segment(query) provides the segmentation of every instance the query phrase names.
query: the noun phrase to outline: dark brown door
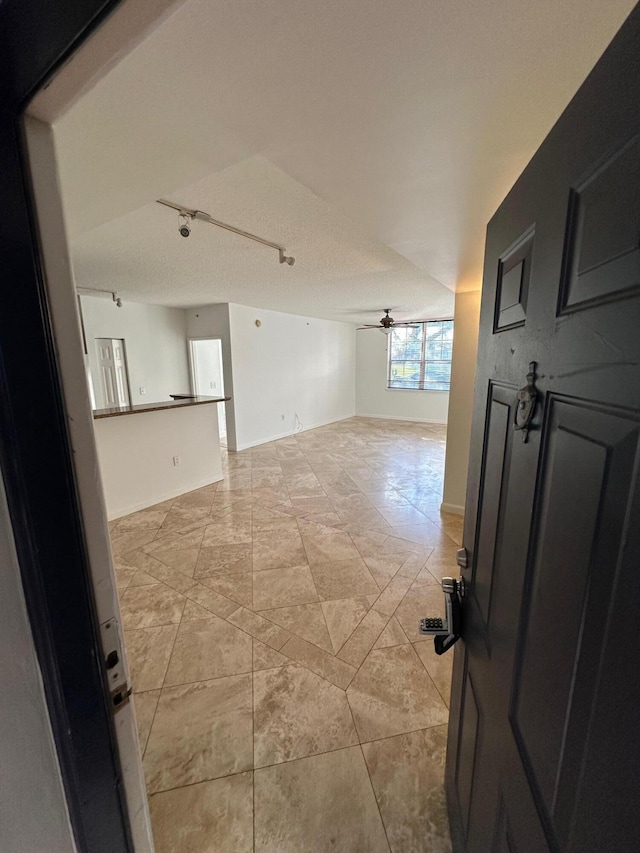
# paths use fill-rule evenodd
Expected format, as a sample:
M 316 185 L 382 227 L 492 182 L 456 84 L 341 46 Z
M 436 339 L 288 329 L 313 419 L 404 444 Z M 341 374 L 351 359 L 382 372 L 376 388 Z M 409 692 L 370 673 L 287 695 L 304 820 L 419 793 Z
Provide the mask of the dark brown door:
M 455 849 L 470 853 L 560 851 L 616 853 L 640 849 L 640 9 L 636 9 L 533 159 L 488 226 L 471 460 L 464 539 L 469 555 L 462 641 L 456 645 L 447 770 L 447 791 Z M 537 406 L 528 438 L 513 428 L 518 390 L 526 385 L 531 362 L 536 362 Z

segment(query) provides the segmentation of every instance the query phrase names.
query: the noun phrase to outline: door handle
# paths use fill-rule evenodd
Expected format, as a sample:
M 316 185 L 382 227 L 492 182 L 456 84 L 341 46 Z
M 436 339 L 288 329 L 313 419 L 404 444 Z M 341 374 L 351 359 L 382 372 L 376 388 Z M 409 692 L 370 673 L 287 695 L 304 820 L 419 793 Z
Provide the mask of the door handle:
M 441 580 L 445 601 L 445 618 L 437 617 L 427 617 L 420 620 L 419 630 L 420 634 L 434 637 L 434 647 L 437 655 L 441 655 L 454 645 L 460 636 L 462 624 L 462 611 L 461 602 L 464 592 L 464 582 L 461 577 L 458 581 L 453 578 L 446 577 Z

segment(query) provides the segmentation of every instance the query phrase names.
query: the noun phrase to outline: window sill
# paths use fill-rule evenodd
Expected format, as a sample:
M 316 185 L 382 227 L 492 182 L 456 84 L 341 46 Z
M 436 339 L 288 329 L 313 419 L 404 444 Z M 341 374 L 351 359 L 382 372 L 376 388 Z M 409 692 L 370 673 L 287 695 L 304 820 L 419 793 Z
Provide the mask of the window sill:
M 385 390 L 394 391 L 409 391 L 416 392 L 439 393 L 450 393 L 450 389 L 431 389 L 407 388 L 403 388 L 391 387 L 387 386 Z

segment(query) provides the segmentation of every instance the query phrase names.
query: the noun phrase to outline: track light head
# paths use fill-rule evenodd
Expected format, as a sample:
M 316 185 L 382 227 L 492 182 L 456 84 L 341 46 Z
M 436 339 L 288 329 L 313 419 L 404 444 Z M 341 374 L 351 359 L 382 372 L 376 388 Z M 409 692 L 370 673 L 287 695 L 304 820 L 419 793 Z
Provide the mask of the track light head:
M 290 266 L 293 266 L 295 262 L 295 258 L 291 256 L 286 256 L 283 249 L 279 249 L 279 260 L 281 264 L 286 264 Z
M 186 213 L 179 213 L 179 226 L 178 231 L 181 236 L 185 238 L 189 237 L 191 233 L 191 221 L 194 217 L 190 214 Z
M 112 292 L 112 300 L 116 305 L 118 308 L 122 307 L 122 301 L 120 297 L 114 292 Z

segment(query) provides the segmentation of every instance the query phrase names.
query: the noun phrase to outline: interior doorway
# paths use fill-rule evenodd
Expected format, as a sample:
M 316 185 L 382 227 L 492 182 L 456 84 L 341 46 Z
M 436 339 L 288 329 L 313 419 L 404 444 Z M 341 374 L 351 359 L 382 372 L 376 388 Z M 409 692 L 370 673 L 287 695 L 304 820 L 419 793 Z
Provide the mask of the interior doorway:
M 98 399 L 99 407 L 120 407 L 130 405 L 129 381 L 126 358 L 126 349 L 124 339 L 96 338 L 96 346 L 100 381 L 98 389 L 94 389 L 102 399 Z
M 190 339 L 189 344 L 189 354 L 193 393 L 199 396 L 213 396 L 220 397 L 224 396 L 224 383 L 222 353 L 222 343 L 220 339 Z M 226 440 L 227 431 L 225 403 L 218 404 L 219 431 L 221 440 Z

